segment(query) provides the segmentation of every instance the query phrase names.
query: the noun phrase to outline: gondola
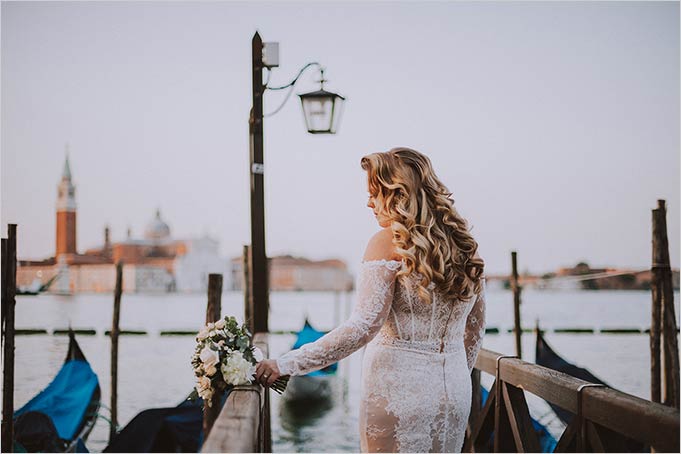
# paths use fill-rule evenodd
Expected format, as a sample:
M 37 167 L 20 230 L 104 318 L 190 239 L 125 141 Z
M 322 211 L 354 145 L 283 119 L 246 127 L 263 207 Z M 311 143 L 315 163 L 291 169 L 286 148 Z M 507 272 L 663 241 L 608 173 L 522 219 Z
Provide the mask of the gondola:
M 203 443 L 203 401 L 200 397 L 193 401 L 185 399 L 176 407 L 157 408 L 144 410 L 138 414 L 115 436 L 103 452 L 199 452 Z M 221 406 L 225 403 L 231 389 L 223 394 Z
M 16 288 L 16 295 L 33 296 L 37 295 L 48 290 L 51 285 L 56 279 L 58 275 L 51 277 L 46 284 L 41 284 L 39 279 L 37 277 L 30 286 L 20 287 Z
M 609 387 L 609 385 L 586 369 L 570 363 L 557 354 L 548 344 L 544 338 L 537 324 L 535 328 L 536 340 L 535 361 L 538 365 L 562 372 L 579 379 L 592 383 L 602 384 Z M 552 403 L 548 402 L 551 407 L 558 417 L 568 426 L 575 415 L 575 414 Z M 647 451 L 642 443 L 628 438 L 623 438 L 628 452 L 642 452 Z
M 332 397 L 332 381 L 336 374 L 338 367 L 338 363 L 334 363 L 324 368 L 299 376 L 294 376 L 289 379 L 286 390 L 282 396 L 285 401 L 292 402 L 328 400 Z M 304 345 L 316 341 L 326 333 L 316 330 L 306 318 L 304 326 L 297 334 L 297 338 L 292 348 L 294 350 Z
M 69 330 L 69 346 L 67 355 L 62 367 L 50 384 L 26 404 L 14 413 L 14 430 L 15 450 L 25 450 L 29 452 L 87 452 L 84 444 L 96 421 L 100 406 L 101 392 L 97 376 L 86 359 L 75 338 L 73 331 Z

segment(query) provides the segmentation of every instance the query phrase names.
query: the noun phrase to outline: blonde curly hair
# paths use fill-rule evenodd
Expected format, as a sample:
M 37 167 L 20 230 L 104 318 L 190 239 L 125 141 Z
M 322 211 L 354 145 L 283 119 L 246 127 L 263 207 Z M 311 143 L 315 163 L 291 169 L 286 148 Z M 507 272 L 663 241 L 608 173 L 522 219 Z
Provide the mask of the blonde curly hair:
M 477 254 L 478 244 L 470 233 L 468 223 L 455 209 L 452 194 L 436 176 L 429 158 L 416 150 L 400 147 L 384 152 L 370 154 L 361 158 L 361 168 L 367 171 L 369 191 L 374 198 L 377 211 L 390 219 L 396 251 L 406 264 L 406 268 L 397 274 L 400 278 L 416 272 L 421 275 L 417 293 L 429 304 L 432 300 L 428 287 L 434 282 L 434 289 L 451 301 L 468 300 L 481 291 L 484 262 Z

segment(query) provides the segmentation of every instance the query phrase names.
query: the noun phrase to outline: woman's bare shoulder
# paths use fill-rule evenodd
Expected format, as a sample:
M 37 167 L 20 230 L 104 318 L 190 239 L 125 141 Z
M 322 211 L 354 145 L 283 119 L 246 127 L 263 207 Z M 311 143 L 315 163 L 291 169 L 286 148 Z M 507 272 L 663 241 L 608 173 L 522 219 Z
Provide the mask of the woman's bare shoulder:
M 398 260 L 401 258 L 397 255 L 395 246 L 393 243 L 393 234 L 391 228 L 384 228 L 373 235 L 369 241 L 364 254 L 363 261 L 380 260 Z

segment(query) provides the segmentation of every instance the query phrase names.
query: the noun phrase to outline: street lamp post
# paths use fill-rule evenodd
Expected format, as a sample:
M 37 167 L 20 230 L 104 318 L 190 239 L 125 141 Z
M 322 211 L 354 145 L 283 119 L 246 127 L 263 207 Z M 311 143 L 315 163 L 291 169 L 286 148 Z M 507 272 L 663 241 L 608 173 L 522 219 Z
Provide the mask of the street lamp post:
M 269 292 L 269 268 L 266 254 L 264 200 L 263 119 L 279 111 L 288 98 L 270 115 L 265 115 L 263 111 L 263 98 L 266 90 L 280 90 L 288 88 L 292 89 L 299 78 L 306 69 L 313 66 L 318 67 L 321 73 L 321 89 L 313 92 L 299 95 L 301 102 L 308 132 L 314 134 L 334 134 L 337 129 L 345 98 L 337 94 L 324 90 L 324 70 L 318 62 L 309 63 L 303 67 L 292 81 L 282 87 L 269 87 L 267 83 L 263 84 L 263 70 L 278 66 L 278 43 L 263 44 L 260 34 L 256 32 L 252 40 L 252 107 L 249 120 L 250 172 L 251 216 L 251 280 L 244 285 L 250 285 L 250 303 L 253 320 L 249 322 L 249 329 L 254 333 L 268 331 Z
M 251 278 L 250 283 L 244 283 L 252 286 L 250 290 L 252 314 L 253 318 L 251 325 L 252 333 L 268 331 L 269 290 L 267 262 L 265 244 L 264 201 L 263 127 L 263 101 L 264 87 L 262 81 L 263 66 L 262 59 L 263 44 L 260 35 L 256 32 L 252 40 L 252 107 L 249 120 L 250 152 L 250 188 L 251 200 L 250 204 L 251 216 Z

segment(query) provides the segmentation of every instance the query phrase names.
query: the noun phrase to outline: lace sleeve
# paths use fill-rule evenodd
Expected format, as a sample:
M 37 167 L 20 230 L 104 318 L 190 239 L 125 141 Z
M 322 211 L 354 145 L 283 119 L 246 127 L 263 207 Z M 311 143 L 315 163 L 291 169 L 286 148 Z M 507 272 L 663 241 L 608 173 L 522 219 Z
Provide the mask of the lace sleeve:
M 276 359 L 277 365 L 282 375 L 303 375 L 313 371 L 321 369 L 348 356 L 373 339 L 383 325 L 389 314 L 393 299 L 395 276 L 401 262 L 382 260 L 361 262 L 357 288 L 357 301 L 349 318 L 337 327 L 316 341 L 290 351 Z
M 481 290 L 472 308 L 467 317 L 465 329 L 464 342 L 469 372 L 470 373 L 474 367 L 480 350 L 482 346 L 482 342 L 485 331 L 486 321 L 486 278 L 483 276 Z

